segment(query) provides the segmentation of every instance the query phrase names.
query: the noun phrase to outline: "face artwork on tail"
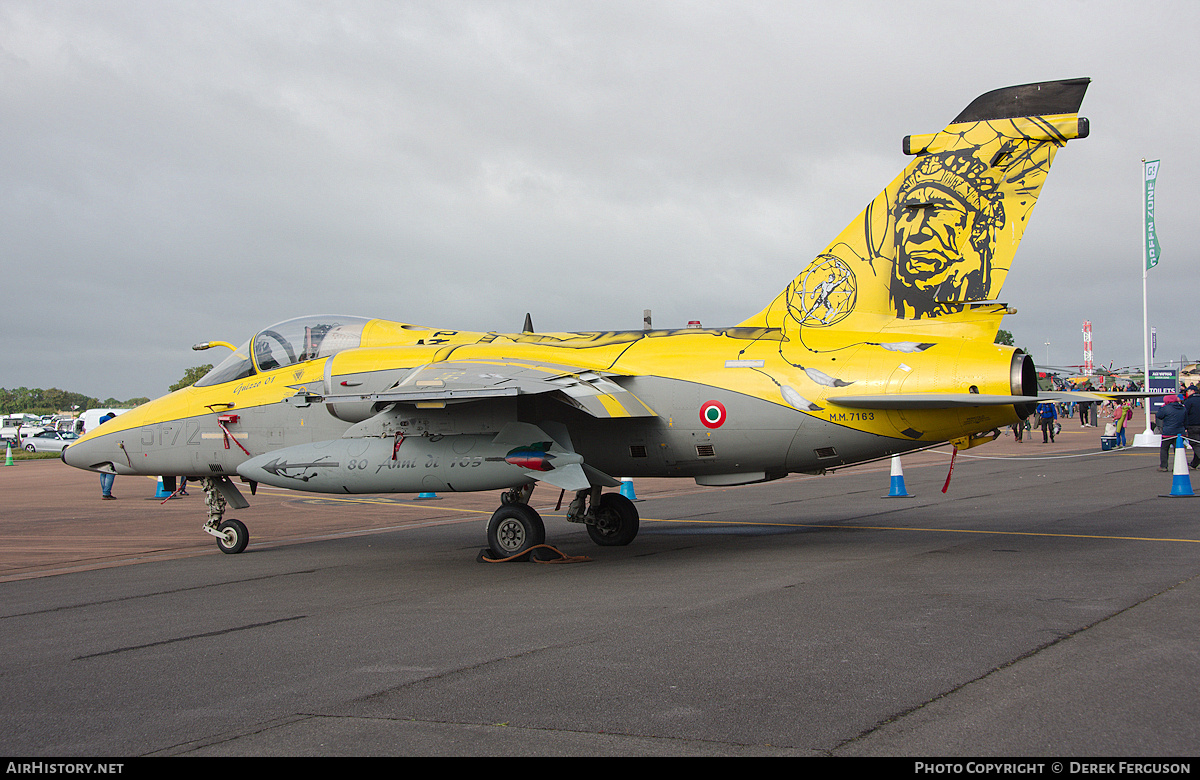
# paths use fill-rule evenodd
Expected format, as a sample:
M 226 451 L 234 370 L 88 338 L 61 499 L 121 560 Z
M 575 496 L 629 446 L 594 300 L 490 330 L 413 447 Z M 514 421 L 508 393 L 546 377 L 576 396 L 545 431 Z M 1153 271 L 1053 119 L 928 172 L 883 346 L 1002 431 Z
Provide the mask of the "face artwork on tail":
M 926 156 L 903 182 L 892 208 L 896 255 L 891 283 L 891 295 L 897 317 L 916 319 L 952 309 L 946 302 L 985 300 L 991 287 L 992 260 L 997 232 L 1004 224 L 1004 211 L 993 176 L 987 173 L 988 166 L 977 159 L 974 150 Z

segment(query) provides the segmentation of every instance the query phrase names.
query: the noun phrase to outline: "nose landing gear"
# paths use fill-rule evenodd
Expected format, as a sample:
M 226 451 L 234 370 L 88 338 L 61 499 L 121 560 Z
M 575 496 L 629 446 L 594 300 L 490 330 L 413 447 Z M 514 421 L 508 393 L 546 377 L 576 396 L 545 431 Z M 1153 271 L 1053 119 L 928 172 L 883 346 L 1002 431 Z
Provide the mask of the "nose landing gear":
M 227 502 L 220 488 L 225 486 L 219 484 L 216 479 L 203 477 L 200 481 L 205 494 L 208 518 L 203 527 L 204 531 L 215 537 L 218 547 L 224 554 L 240 554 L 246 547 L 249 541 L 248 529 L 241 521 L 234 519 L 223 520 L 223 515 L 227 507 Z M 227 478 L 222 478 L 233 493 L 236 508 L 243 508 L 249 505 L 240 495 Z
M 242 552 L 248 544 L 249 538 L 248 530 L 243 523 L 235 519 L 231 519 L 222 521 L 217 527 L 218 534 L 216 537 L 218 546 L 221 551 L 228 554 L 236 554 Z

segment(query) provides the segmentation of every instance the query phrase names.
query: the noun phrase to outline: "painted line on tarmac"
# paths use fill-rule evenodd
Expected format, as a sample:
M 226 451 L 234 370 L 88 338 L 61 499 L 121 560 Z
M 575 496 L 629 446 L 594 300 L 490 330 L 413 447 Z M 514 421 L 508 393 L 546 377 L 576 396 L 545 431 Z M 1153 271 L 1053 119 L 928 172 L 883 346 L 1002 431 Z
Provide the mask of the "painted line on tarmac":
M 854 530 L 905 531 L 913 532 L 974 534 L 1127 541 L 1192 543 L 1200 544 L 1200 539 L 1121 536 L 961 529 L 879 526 L 850 526 L 786 523 L 647 518 L 643 517 L 641 523 L 670 523 L 708 525 L 779 527 L 786 528 L 811 528 L 848 531 Z M 437 508 L 446 511 L 480 515 L 492 515 L 490 511 L 423 504 L 410 500 L 365 499 L 330 497 L 324 498 L 300 499 L 308 503 L 328 502 L 345 503 L 360 503 L 427 508 Z M 337 533 L 312 537 L 312 539 L 329 538 L 345 535 L 382 532 L 429 526 L 418 524 Z M 549 514 L 552 510 L 546 508 L 539 511 L 545 517 L 560 517 L 561 515 Z
M 298 536 L 292 536 L 267 539 L 260 542 L 253 541 L 246 547 L 247 551 L 272 548 L 319 541 L 324 541 L 402 531 L 431 528 L 474 521 L 477 518 L 454 518 L 448 519 L 421 521 L 400 525 L 356 529 Z
M 669 523 L 738 526 L 763 526 L 793 528 L 812 528 L 848 531 L 871 530 L 969 534 L 1083 539 L 1129 541 L 1191 543 L 1200 544 L 1200 539 L 1144 537 L 1008 531 L 940 528 L 902 527 L 845 525 L 828 525 L 792 523 L 751 522 L 739 521 L 641 518 L 642 523 L 654 522 Z
M 1158 449 L 1150 450 L 1143 447 L 1141 453 L 1127 451 L 1133 449 L 1131 446 L 1107 451 L 1094 451 L 1042 456 L 990 456 L 973 454 L 963 451 L 957 452 L 957 457 L 985 460 L 1018 461 L 1037 461 L 1097 457 L 1108 457 L 1122 454 L 1127 455 L 1139 454 L 1158 455 Z M 950 458 L 954 453 L 940 449 L 932 448 L 924 451 Z

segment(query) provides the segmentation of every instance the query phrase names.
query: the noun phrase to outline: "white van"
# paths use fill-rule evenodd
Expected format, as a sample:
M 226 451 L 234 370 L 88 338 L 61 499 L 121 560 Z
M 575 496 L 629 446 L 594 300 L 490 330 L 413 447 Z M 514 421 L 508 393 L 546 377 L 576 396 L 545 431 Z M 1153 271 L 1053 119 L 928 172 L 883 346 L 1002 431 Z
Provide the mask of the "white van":
M 76 421 L 75 426 L 75 431 L 81 435 L 91 432 L 94 428 L 100 424 L 100 418 L 111 412 L 117 415 L 119 415 L 130 410 L 128 409 L 89 409 L 83 412 Z

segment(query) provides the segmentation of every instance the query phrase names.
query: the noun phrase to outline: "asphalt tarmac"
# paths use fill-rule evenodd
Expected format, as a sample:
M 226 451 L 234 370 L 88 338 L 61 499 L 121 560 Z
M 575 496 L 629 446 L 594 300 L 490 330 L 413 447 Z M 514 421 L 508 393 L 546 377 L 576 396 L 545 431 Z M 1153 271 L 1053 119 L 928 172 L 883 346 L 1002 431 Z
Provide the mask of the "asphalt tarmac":
M 202 492 L 163 503 L 149 479 L 119 477 L 113 501 L 99 501 L 99 477 L 47 460 L 0 468 L 0 753 L 31 756 L 1077 756 L 1188 757 L 1200 747 L 1200 638 L 1200 498 L 1170 496 L 1173 475 L 1157 472 L 1157 450 L 1100 451 L 1098 431 L 1069 422 L 1055 444 L 1004 439 L 958 454 L 948 489 L 949 448 L 903 458 L 907 498 L 889 498 L 889 462 L 741 488 L 702 488 L 687 480 L 636 481 L 643 531 L 628 548 L 601 548 L 553 509 L 559 491 L 539 488 L 531 502 L 545 517 L 549 543 L 584 563 L 478 563 L 497 495 L 323 497 L 264 489 L 236 516 L 250 527 L 251 544 L 243 555 L 223 555 L 200 529 L 205 516 Z

